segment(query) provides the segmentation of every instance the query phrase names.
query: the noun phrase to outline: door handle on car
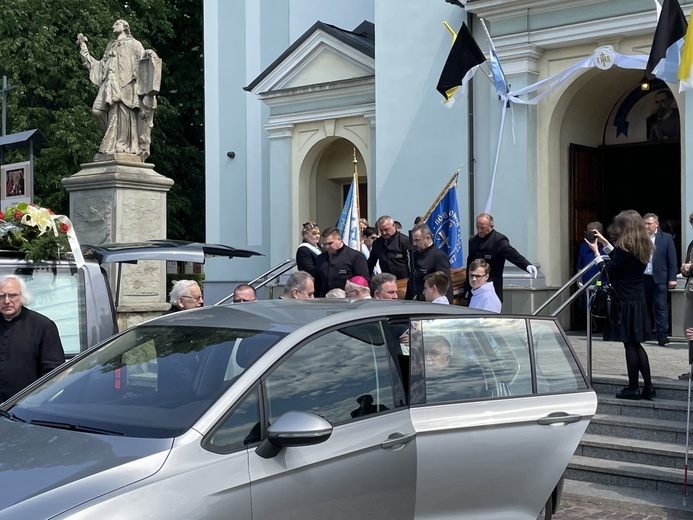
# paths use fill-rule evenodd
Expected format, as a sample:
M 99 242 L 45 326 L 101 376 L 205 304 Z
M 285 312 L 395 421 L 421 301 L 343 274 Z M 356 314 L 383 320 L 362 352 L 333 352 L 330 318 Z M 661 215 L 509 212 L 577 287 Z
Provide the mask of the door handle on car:
M 572 423 L 579 422 L 583 417 L 582 415 L 570 414 L 563 412 L 555 412 L 543 417 L 538 419 L 537 422 L 538 424 L 543 425 L 556 426 L 554 427 L 563 426 Z
M 400 432 L 396 432 L 389 435 L 388 440 L 381 442 L 381 448 L 385 449 L 394 448 L 392 447 L 402 446 L 407 443 L 411 441 L 415 438 L 416 434 L 415 433 L 406 435 Z

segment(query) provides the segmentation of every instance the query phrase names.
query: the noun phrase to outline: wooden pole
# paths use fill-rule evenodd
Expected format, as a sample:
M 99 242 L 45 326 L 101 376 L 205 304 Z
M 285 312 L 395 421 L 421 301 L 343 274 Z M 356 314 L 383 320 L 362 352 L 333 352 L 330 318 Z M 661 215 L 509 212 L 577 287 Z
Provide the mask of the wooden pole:
M 460 166 L 450 179 L 428 210 L 422 218 L 422 221 L 425 222 L 428 218 L 434 209 L 440 201 L 445 195 L 451 186 L 457 183 L 458 175 L 462 168 L 462 166 Z
M 356 149 L 354 146 L 353 150 L 354 178 L 354 197 L 356 197 L 356 202 L 357 212 L 359 219 L 357 222 L 357 237 L 360 245 L 361 242 L 360 221 L 360 202 L 358 180 L 357 162 L 356 153 Z

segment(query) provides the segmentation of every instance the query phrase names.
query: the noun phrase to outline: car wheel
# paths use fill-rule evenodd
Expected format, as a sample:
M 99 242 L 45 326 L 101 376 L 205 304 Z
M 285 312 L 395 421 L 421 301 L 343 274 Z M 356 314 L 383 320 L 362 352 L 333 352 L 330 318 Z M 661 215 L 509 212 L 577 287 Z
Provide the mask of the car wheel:
M 549 497 L 544 507 L 543 514 L 539 516 L 544 520 L 551 520 L 553 515 L 553 492 Z

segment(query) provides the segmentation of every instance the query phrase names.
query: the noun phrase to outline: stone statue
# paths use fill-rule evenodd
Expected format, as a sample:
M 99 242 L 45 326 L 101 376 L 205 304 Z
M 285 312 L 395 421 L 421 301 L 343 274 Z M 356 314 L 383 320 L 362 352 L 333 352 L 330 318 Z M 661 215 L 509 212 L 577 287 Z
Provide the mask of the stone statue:
M 91 56 L 86 44 L 87 38 L 80 33 L 77 38 L 82 63 L 89 71 L 90 81 L 100 87 L 92 108 L 92 113 L 104 134 L 99 150 L 94 160 L 106 160 L 113 159 L 115 154 L 128 154 L 135 156 L 127 159 L 143 161 L 150 155 L 150 138 L 154 112 L 157 106 L 156 96 L 160 88 L 162 62 L 153 50 L 145 50 L 141 43 L 131 36 L 129 25 L 125 20 L 117 20 L 112 27 L 114 38 L 107 44 L 103 57 L 100 61 Z

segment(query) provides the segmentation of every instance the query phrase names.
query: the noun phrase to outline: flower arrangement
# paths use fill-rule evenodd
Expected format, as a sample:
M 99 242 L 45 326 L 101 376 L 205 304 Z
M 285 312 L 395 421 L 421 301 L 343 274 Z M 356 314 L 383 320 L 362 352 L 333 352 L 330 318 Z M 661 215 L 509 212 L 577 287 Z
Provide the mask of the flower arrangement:
M 22 203 L 5 208 L 4 212 L 0 212 L 0 249 L 25 252 L 27 259 L 36 262 L 47 260 L 60 259 L 60 254 L 71 251 L 67 236 L 68 225 L 60 221 L 60 216 L 55 215 L 50 209 L 43 208 L 35 204 Z

